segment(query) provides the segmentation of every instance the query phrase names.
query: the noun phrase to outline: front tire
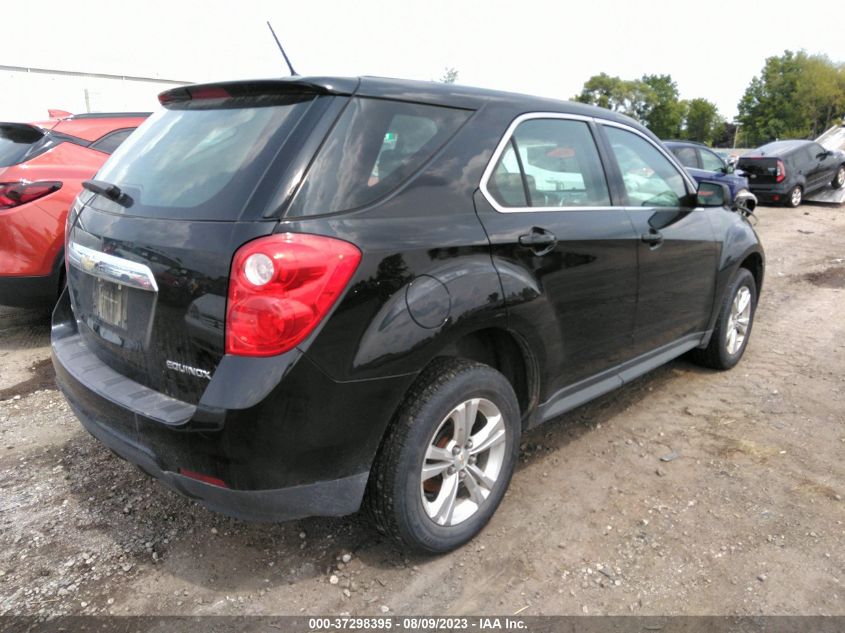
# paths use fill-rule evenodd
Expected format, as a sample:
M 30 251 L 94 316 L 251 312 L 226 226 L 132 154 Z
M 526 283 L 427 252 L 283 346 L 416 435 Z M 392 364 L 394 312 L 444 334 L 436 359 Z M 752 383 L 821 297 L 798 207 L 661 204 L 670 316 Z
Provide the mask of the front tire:
M 803 198 L 803 191 L 801 185 L 796 185 L 791 191 L 786 201 L 786 205 L 791 208 L 796 208 L 801 205 Z
M 726 292 L 715 327 L 707 348 L 693 350 L 692 359 L 699 364 L 715 369 L 724 370 L 730 369 L 736 365 L 742 357 L 747 346 L 751 333 L 757 301 L 757 291 L 754 277 L 748 269 L 740 268 Z
M 499 505 L 509 484 L 518 455 L 521 422 L 518 404 L 512 386 L 502 374 L 488 366 L 462 359 L 438 359 L 422 374 L 410 391 L 390 427 L 374 464 L 367 492 L 367 503 L 379 530 L 414 550 L 430 554 L 447 552 L 469 541 L 485 526 Z
M 840 165 L 837 170 L 833 180 L 832 179 L 831 185 L 833 189 L 838 189 L 842 188 L 845 183 L 845 165 Z

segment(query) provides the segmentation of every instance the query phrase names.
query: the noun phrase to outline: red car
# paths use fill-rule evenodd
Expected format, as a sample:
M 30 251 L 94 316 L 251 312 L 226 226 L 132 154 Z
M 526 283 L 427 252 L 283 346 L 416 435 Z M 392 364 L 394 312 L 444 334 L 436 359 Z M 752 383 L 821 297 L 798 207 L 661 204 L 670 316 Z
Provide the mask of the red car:
M 63 255 L 65 223 L 68 211 L 84 180 L 92 178 L 109 156 L 146 117 L 149 113 L 121 113 L 68 115 L 30 124 L 0 122 L 0 305 L 27 307 L 52 306 L 64 284 Z

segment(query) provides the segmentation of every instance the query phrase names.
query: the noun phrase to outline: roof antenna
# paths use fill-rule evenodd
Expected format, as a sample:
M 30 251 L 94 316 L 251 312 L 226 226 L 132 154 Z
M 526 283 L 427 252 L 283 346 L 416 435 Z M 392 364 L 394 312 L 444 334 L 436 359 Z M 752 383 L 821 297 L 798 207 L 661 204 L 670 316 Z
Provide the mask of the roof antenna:
M 298 76 L 298 73 L 294 69 L 279 40 L 269 21 L 267 21 L 267 25 L 270 30 L 273 37 L 282 54 L 287 65 L 290 71 L 291 76 Z

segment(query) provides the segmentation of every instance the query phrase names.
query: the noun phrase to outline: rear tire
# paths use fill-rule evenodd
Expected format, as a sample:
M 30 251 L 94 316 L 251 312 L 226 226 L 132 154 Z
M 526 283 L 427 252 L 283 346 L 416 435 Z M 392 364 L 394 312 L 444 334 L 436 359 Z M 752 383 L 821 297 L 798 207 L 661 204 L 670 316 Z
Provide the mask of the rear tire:
M 796 208 L 801 205 L 803 198 L 803 190 L 800 185 L 796 185 L 790 192 L 786 200 L 786 206 L 792 208 Z
M 833 189 L 838 189 L 842 188 L 845 183 L 845 165 L 840 165 L 837 170 L 833 180 L 832 179 L 831 185 Z
M 389 429 L 376 458 L 368 486 L 366 503 L 379 531 L 418 552 L 433 554 L 447 552 L 467 542 L 482 530 L 499 505 L 509 484 L 518 455 L 521 422 L 518 404 L 512 386 L 503 375 L 489 366 L 465 360 L 448 358 L 437 360 L 424 371 L 407 395 Z
M 724 370 L 730 369 L 736 365 L 742 357 L 746 348 L 751 334 L 757 301 L 757 292 L 754 277 L 748 269 L 740 268 L 727 289 L 713 333 L 706 348 L 693 350 L 690 357 L 694 362 L 713 369 Z

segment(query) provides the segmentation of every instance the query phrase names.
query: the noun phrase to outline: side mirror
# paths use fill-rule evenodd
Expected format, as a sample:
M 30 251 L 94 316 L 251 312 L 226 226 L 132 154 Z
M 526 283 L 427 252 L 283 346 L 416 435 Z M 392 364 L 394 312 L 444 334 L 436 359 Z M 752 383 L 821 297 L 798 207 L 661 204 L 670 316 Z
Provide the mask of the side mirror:
M 697 206 L 706 207 L 722 207 L 727 206 L 731 200 L 730 190 L 727 185 L 720 183 L 709 181 L 703 181 L 699 183 L 696 195 L 696 202 Z
M 752 193 L 746 192 L 738 195 L 734 200 L 731 206 L 732 210 L 741 212 L 747 215 L 752 214 L 757 205 L 757 197 Z

